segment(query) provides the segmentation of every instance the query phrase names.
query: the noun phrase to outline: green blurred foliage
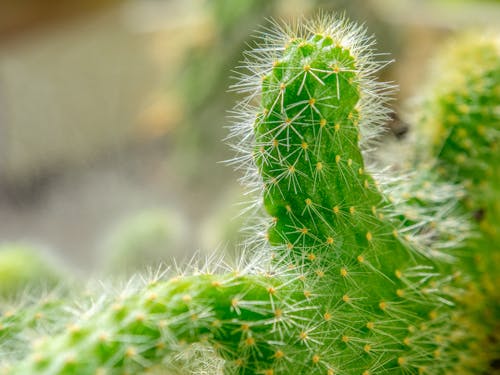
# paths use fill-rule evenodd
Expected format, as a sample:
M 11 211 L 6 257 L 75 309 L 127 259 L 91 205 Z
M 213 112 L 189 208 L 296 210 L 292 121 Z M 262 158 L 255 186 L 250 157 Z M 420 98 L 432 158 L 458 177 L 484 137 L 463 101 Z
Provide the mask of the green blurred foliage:
M 19 243 L 6 243 L 0 245 L 0 298 L 8 298 L 15 297 L 25 292 L 31 292 L 34 290 L 46 288 L 49 289 L 55 286 L 62 278 L 60 267 L 50 260 L 48 255 L 31 245 Z
M 131 274 L 137 271 L 143 271 L 149 267 L 159 267 L 162 262 L 168 262 L 177 253 L 181 252 L 182 244 L 186 234 L 185 223 L 176 211 L 163 209 L 161 210 L 148 210 L 133 214 L 117 224 L 111 232 L 102 247 L 105 260 L 104 269 L 113 275 Z

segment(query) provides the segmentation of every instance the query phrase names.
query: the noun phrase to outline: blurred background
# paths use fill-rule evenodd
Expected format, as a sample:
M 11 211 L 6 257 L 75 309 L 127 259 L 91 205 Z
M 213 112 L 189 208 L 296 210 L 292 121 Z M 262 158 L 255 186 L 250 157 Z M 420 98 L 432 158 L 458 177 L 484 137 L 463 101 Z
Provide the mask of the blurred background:
M 315 14 L 318 10 L 344 12 L 351 19 L 365 24 L 376 37 L 380 52 L 387 52 L 396 60 L 381 73 L 382 79 L 397 82 L 400 88 L 393 103 L 396 113 L 404 112 L 404 102 L 419 89 L 430 56 L 440 42 L 458 29 L 497 24 L 500 19 L 499 1 L 417 0 L 128 0 L 3 0 L 0 4 L 0 250 L 22 247 L 24 256 L 32 261 L 51 259 L 80 276 L 130 273 L 161 260 L 183 259 L 198 251 L 209 254 L 215 250 L 234 252 L 241 238 L 238 230 L 244 223 L 244 216 L 238 216 L 242 202 L 248 201 L 237 181 L 240 175 L 220 162 L 233 156 L 222 140 L 227 134 L 227 112 L 239 98 L 226 90 L 232 83 L 231 76 L 254 32 L 261 25 L 269 24 L 269 17 L 280 19 Z M 403 137 L 408 125 L 396 118 L 389 126 L 388 142 Z M 10 266 L 0 266 L 0 278 Z

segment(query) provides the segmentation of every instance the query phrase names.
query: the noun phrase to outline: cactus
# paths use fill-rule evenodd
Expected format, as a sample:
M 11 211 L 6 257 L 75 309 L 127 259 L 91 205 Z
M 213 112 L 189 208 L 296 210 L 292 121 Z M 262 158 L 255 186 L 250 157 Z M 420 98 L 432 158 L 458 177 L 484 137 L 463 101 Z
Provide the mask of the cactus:
M 63 298 L 65 293 L 62 289 L 56 289 L 51 292 L 42 295 L 24 296 L 21 303 L 6 303 L 0 304 L 0 374 L 4 365 L 15 360 L 20 360 L 29 352 L 32 342 L 40 335 L 47 335 L 59 331 L 68 321 L 72 316 L 71 309 L 66 305 L 67 301 Z
M 309 368 L 310 373 L 375 373 L 380 370 L 437 373 L 450 366 L 457 354 L 453 349 L 452 337 L 444 337 L 451 332 L 450 311 L 444 301 L 446 280 L 434 276 L 439 258 L 439 246 L 430 247 L 420 240 L 418 231 L 398 219 L 398 211 L 379 190 L 376 182 L 366 170 L 358 144 L 359 140 L 368 142 L 387 113 L 383 110 L 383 85 L 376 85 L 369 77 L 377 68 L 367 56 L 367 41 L 353 29 L 340 22 L 330 28 L 321 23 L 309 27 L 314 31 L 307 37 L 287 35 L 274 46 L 280 54 L 272 55 L 273 47 L 262 48 L 273 68 L 262 71 L 260 59 L 253 69 L 262 80 L 262 96 L 260 112 L 255 123 L 248 122 L 255 131 L 255 141 L 251 146 L 251 158 L 255 160 L 259 171 L 255 186 L 263 185 L 264 207 L 272 219 L 264 236 L 275 248 L 276 257 L 293 266 L 297 264 L 303 265 L 303 288 L 311 304 L 318 306 L 306 315 L 320 327 L 316 343 L 309 343 L 310 349 L 294 355 L 297 368 Z M 300 337 L 302 326 L 292 336 Z M 345 40 L 353 41 L 346 49 Z M 249 176 L 256 176 L 251 167 Z
M 244 191 L 241 187 L 236 188 L 232 187 L 224 192 L 222 199 L 214 204 L 214 206 L 203 219 L 200 230 L 200 246 L 204 249 L 209 249 L 224 248 L 228 256 L 235 255 L 237 256 L 238 246 L 245 238 L 244 233 L 245 228 L 249 227 L 248 229 L 253 236 L 253 225 L 248 223 L 253 218 L 242 211 L 242 207 L 246 206 L 247 202 L 242 199 Z
M 29 351 L 33 341 L 40 335 L 50 334 L 58 331 L 72 315 L 66 297 L 69 289 L 74 297 L 77 290 L 72 280 L 58 263 L 56 259 L 48 260 L 51 256 L 40 249 L 26 243 L 5 243 L 0 246 L 0 373 L 5 364 L 14 360 L 22 359 Z
M 417 115 L 419 138 L 424 142 L 420 146 L 420 158 L 425 159 L 437 170 L 442 179 L 464 183 L 466 194 L 461 201 L 476 234 L 468 240 L 462 252 L 460 268 L 464 274 L 463 284 L 467 292 L 459 301 L 466 307 L 462 320 L 476 336 L 477 356 L 471 363 L 457 365 L 462 367 L 467 366 L 488 367 L 489 362 L 500 359 L 500 326 L 498 320 L 500 313 L 500 294 L 498 290 L 500 279 L 498 268 L 500 264 L 500 177 L 500 155 L 499 151 L 500 129 L 500 42 L 497 35 L 470 33 L 455 39 L 442 50 L 435 62 L 432 83 Z
M 105 255 L 104 269 L 108 272 L 124 275 L 143 270 L 148 267 L 155 267 L 159 263 L 168 259 L 168 255 L 179 252 L 186 229 L 185 223 L 177 212 L 163 209 L 142 211 L 129 216 L 113 229 L 102 246 L 102 250 Z
M 251 188 L 262 192 L 258 202 L 268 214 L 253 241 L 251 261 L 224 273 L 205 267 L 193 274 L 182 274 L 168 280 L 153 278 L 141 287 L 129 288 L 114 301 L 102 301 L 83 316 L 75 316 L 71 325 L 59 334 L 41 341 L 30 356 L 8 368 L 7 374 L 119 374 L 161 370 L 176 362 L 176 355 L 194 344 L 223 359 L 223 373 L 247 375 L 308 374 L 444 373 L 451 370 L 459 357 L 471 355 L 467 346 L 469 332 L 454 321 L 452 294 L 454 278 L 440 273 L 452 255 L 447 248 L 459 245 L 455 240 L 443 239 L 443 232 L 434 232 L 433 226 L 406 220 L 404 209 L 397 206 L 365 165 L 362 153 L 387 117 L 386 100 L 389 85 L 375 82 L 373 75 L 385 64 L 374 62 L 373 41 L 362 28 L 342 19 L 323 16 L 312 22 L 298 22 L 297 27 L 277 27 L 263 34 L 263 43 L 247 55 L 248 73 L 244 73 L 235 89 L 248 97 L 236 106 L 238 120 L 231 134 L 241 140 L 234 146 L 240 154 L 234 160 L 243 168 L 247 168 L 246 180 Z
M 33 291 L 33 288 L 40 288 L 40 286 L 50 289 L 56 285 L 62 277 L 57 266 L 46 260 L 45 254 L 41 254 L 41 251 L 28 244 L 14 243 L 5 243 L 0 245 L 0 307 L 1 305 L 1 299 L 9 299 L 21 294 L 27 290 Z

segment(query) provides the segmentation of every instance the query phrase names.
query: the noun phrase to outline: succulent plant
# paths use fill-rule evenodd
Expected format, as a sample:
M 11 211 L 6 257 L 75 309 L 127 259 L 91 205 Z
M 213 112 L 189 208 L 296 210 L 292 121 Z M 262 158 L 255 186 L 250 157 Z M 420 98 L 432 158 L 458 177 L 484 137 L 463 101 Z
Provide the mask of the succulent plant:
M 465 191 L 461 204 L 475 235 L 471 236 L 460 251 L 458 270 L 462 273 L 462 287 L 466 292 L 459 298 L 459 302 L 466 306 L 462 314 L 462 323 L 478 336 L 475 345 L 476 357 L 458 365 L 458 367 L 487 365 L 492 361 L 500 359 L 500 294 L 497 287 L 500 283 L 499 269 L 500 265 L 500 154 L 499 150 L 500 132 L 500 41 L 497 35 L 490 32 L 480 34 L 476 32 L 466 34 L 456 38 L 443 47 L 434 62 L 430 83 L 417 114 L 416 132 L 419 136 L 420 153 L 418 163 L 426 162 L 428 167 L 435 169 L 442 180 L 453 181 L 463 184 Z
M 11 298 L 21 295 L 27 290 L 32 290 L 39 287 L 50 289 L 60 281 L 61 277 L 61 273 L 58 267 L 52 262 L 48 260 L 49 256 L 39 249 L 31 245 L 23 243 L 4 243 L 0 245 L 0 299 Z
M 173 210 L 158 209 L 143 211 L 130 215 L 117 225 L 108 236 L 101 247 L 105 258 L 104 267 L 107 273 L 122 275 L 130 275 L 134 273 L 143 271 L 149 267 L 157 268 L 159 264 L 166 261 L 174 254 L 180 251 L 186 229 L 186 225 L 178 213 Z
M 457 369 L 457 365 L 475 357 L 475 337 L 460 317 L 468 311 L 458 298 L 466 294 L 453 269 L 461 265 L 454 250 L 462 245 L 459 237 L 450 235 L 459 218 L 454 221 L 457 188 L 441 182 L 429 185 L 433 178 L 421 174 L 410 185 L 401 180 L 388 182 L 365 165 L 363 154 L 389 114 L 386 105 L 390 85 L 377 82 L 374 76 L 387 62 L 375 62 L 374 41 L 363 29 L 341 17 L 321 16 L 311 22 L 300 20 L 294 26 L 276 25 L 262 32 L 261 43 L 246 55 L 245 70 L 234 90 L 247 95 L 235 108 L 236 121 L 231 134 L 237 154 L 233 162 L 246 171 L 245 180 L 250 189 L 261 193 L 254 205 L 263 217 L 239 266 L 225 268 L 218 259 L 208 261 L 206 266 L 167 278 L 157 274 L 138 286 L 130 286 L 112 301 L 101 299 L 85 314 L 73 316 L 71 324 L 54 335 L 40 340 L 29 356 L 6 367 L 6 374 L 125 374 L 160 371 L 177 366 L 183 354 L 195 350 L 211 366 L 198 372 L 250 375 L 307 374 L 441 374 L 453 372 L 474 373 L 474 366 Z M 435 225 L 440 218 L 452 221 L 449 225 Z M 182 363 L 184 373 L 190 369 L 189 358 Z M 408 209 L 417 209 L 417 215 L 408 215 Z

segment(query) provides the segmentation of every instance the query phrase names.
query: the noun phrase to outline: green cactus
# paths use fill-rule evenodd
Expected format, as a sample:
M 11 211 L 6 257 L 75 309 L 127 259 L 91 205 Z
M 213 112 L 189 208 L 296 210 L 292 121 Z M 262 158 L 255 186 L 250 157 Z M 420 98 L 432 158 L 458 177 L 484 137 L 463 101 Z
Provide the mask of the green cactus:
M 172 257 L 175 252 L 179 252 L 186 230 L 186 226 L 179 214 L 172 210 L 147 210 L 129 216 L 115 227 L 101 247 L 105 256 L 104 269 L 112 274 L 125 275 L 146 269 L 148 267 L 154 267 Z
M 500 154 L 499 150 L 500 132 L 500 41 L 496 35 L 472 33 L 457 38 L 442 50 L 435 62 L 432 82 L 419 111 L 417 131 L 425 144 L 421 146 L 421 157 L 431 159 L 432 165 L 444 180 L 463 183 L 466 193 L 461 202 L 476 235 L 468 240 L 460 257 L 466 293 L 459 301 L 466 306 L 463 321 L 477 337 L 476 348 L 479 355 L 469 365 L 487 367 L 488 362 L 500 358 L 500 294 L 498 287 L 500 280 L 498 269 L 500 265 Z
M 317 323 L 326 316 L 318 341 L 300 355 L 295 355 L 297 368 L 309 368 L 311 373 L 321 372 L 372 373 L 383 370 L 407 372 L 424 371 L 435 374 L 451 365 L 457 353 L 452 350 L 452 337 L 444 337 L 451 332 L 450 311 L 443 301 L 445 280 L 435 277 L 439 246 L 429 247 L 418 239 L 418 232 L 397 219 L 398 211 L 379 190 L 376 182 L 365 168 L 358 141 L 368 142 L 385 116 L 380 90 L 385 86 L 376 86 L 368 75 L 377 69 L 366 56 L 366 44 L 356 44 L 361 38 L 351 35 L 357 31 L 341 23 L 332 28 L 312 27 L 313 31 L 308 37 L 290 35 L 275 48 L 284 50 L 277 56 L 271 56 L 272 70 L 257 71 L 262 77 L 262 107 L 255 123 L 255 142 L 252 146 L 252 155 L 261 173 L 255 184 L 263 184 L 264 206 L 272 218 L 265 236 L 275 248 L 276 256 L 292 266 L 298 264 L 304 265 L 304 292 L 317 307 L 305 315 Z M 323 367 L 309 367 L 319 358 L 323 358 Z M 382 331 L 372 330 L 379 324 L 384 327 Z M 355 41 L 347 47 L 344 40 Z M 300 327 L 292 337 L 300 336 Z M 271 48 L 263 48 L 267 55 Z
M 62 268 L 55 259 L 50 260 L 51 256 L 40 249 L 25 243 L 5 243 L 0 246 L 0 372 L 7 363 L 22 359 L 30 350 L 33 342 L 40 335 L 51 334 L 59 330 L 73 314 L 67 305 L 68 299 L 66 295 L 70 289 L 74 298 L 77 289 L 73 281 Z
M 56 289 L 50 293 L 45 294 L 41 297 L 37 295 L 29 297 L 25 296 L 20 304 L 8 303 L 0 304 L 0 374 L 3 367 L 14 360 L 21 360 L 30 350 L 33 342 L 40 335 L 47 335 L 58 331 L 67 324 L 72 315 L 71 311 L 67 305 L 67 301 L 64 298 L 64 293 L 62 289 Z
M 253 236 L 253 227 L 252 223 L 253 217 L 250 212 L 242 212 L 242 208 L 247 208 L 248 199 L 244 199 L 245 190 L 240 187 L 231 187 L 224 192 L 221 198 L 216 202 L 203 219 L 200 229 L 200 245 L 202 249 L 206 249 L 211 252 L 215 249 L 222 248 L 225 250 L 226 256 L 234 256 L 238 257 L 238 250 L 239 246 L 245 239 L 245 230 L 250 231 Z
M 47 260 L 46 254 L 28 244 L 14 243 L 5 243 L 0 245 L 0 307 L 1 305 L 1 299 L 7 299 L 15 297 L 26 291 L 32 292 L 34 288 L 45 288 L 49 289 L 55 286 L 60 280 L 62 276 L 57 266 Z
M 442 231 L 433 236 L 433 226 L 408 222 L 402 209 L 397 207 L 365 166 L 361 148 L 368 144 L 388 114 L 385 105 L 389 85 L 377 83 L 372 76 L 384 65 L 373 60 L 373 40 L 363 29 L 343 19 L 321 17 L 313 22 L 300 22 L 296 28 L 278 27 L 263 34 L 263 43 L 248 55 L 248 73 L 244 73 L 235 89 L 248 95 L 236 108 L 239 118 L 232 135 L 241 137 L 235 147 L 240 153 L 235 160 L 241 167 L 248 167 L 247 183 L 263 194 L 257 203 L 269 214 L 253 242 L 251 262 L 223 273 L 208 268 L 191 275 L 182 275 L 166 281 L 155 277 L 142 287 L 127 289 L 118 299 L 97 304 L 84 316 L 75 316 L 71 325 L 63 332 L 40 342 L 29 357 L 7 369 L 7 374 L 111 374 L 136 373 L 161 369 L 175 362 L 175 356 L 195 343 L 223 358 L 223 373 L 244 375 L 313 374 L 335 374 L 418 373 L 439 374 L 451 371 L 460 356 L 470 356 L 467 346 L 468 331 L 454 320 L 452 296 L 453 277 L 439 274 L 449 256 L 447 247 L 458 244 L 450 240 L 443 246 Z

